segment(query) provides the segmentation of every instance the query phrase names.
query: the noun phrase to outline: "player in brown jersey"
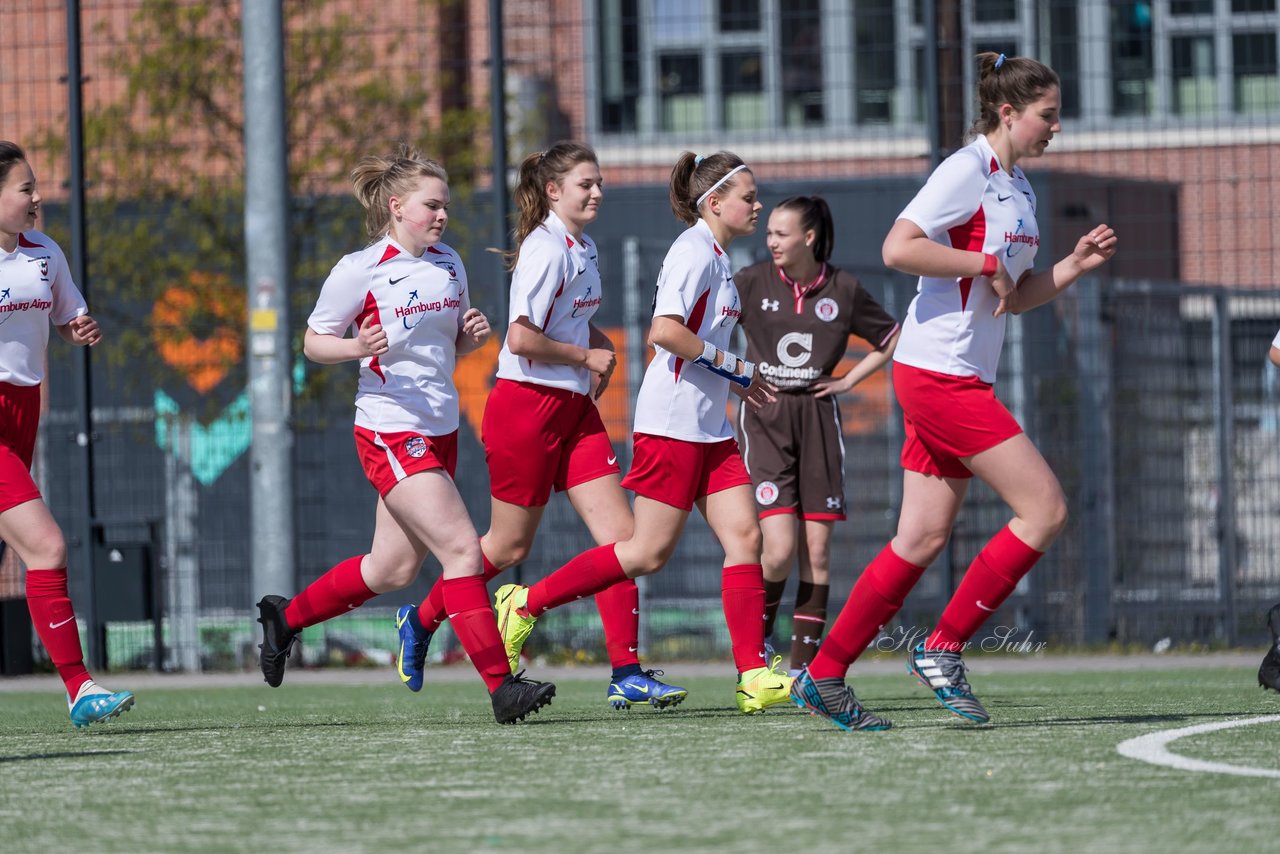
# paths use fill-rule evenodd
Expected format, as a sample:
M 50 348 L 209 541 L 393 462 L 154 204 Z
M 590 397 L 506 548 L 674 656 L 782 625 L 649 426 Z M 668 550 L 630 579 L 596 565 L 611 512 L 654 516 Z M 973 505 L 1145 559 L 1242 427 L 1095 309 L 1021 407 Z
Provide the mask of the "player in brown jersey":
M 776 405 L 756 411 L 741 406 L 738 426 L 743 455 L 752 478 L 763 537 L 763 563 L 766 594 L 766 637 L 770 637 L 788 576 L 798 557 L 799 581 L 795 603 L 790 666 L 794 672 L 812 660 L 825 628 L 832 529 L 845 516 L 843 435 L 836 395 L 847 392 L 890 361 L 900 328 L 854 276 L 829 264 L 835 235 L 830 210 L 821 197 L 799 196 L 783 200 L 769 216 L 766 243 L 773 259 L 744 268 L 735 275 L 742 298 L 741 324 L 747 339 L 747 358 L 756 362 L 758 371 L 781 392 Z M 833 374 L 846 352 L 851 334 L 866 340 L 874 350 L 842 377 Z

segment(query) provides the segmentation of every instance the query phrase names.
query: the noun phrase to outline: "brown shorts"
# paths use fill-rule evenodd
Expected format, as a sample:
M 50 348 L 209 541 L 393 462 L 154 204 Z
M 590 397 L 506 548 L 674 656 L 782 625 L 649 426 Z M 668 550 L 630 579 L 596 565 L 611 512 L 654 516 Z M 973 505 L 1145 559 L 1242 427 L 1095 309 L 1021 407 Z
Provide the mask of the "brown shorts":
M 817 398 L 806 392 L 777 394 L 777 402 L 753 411 L 747 406 L 740 406 L 738 423 L 740 442 L 744 460 L 753 482 L 759 517 L 792 512 L 807 520 L 838 521 L 846 518 L 844 496 L 844 449 L 839 407 L 834 397 Z

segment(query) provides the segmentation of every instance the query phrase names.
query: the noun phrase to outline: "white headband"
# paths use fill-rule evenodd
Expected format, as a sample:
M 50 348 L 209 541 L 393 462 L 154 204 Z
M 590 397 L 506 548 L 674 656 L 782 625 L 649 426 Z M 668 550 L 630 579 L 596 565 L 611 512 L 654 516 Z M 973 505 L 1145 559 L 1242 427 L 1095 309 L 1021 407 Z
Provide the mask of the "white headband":
M 731 170 L 698 198 L 695 204 L 695 209 L 700 208 L 703 203 L 718 189 L 727 182 L 737 173 L 748 168 L 745 163 Z

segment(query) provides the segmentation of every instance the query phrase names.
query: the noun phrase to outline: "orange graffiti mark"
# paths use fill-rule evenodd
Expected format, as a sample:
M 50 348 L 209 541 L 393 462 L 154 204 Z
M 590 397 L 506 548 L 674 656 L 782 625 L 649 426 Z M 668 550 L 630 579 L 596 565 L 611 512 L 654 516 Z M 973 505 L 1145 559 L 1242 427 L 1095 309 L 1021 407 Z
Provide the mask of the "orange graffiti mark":
M 841 418 L 845 435 L 864 435 L 882 432 L 891 413 L 892 391 L 887 368 L 882 368 L 866 378 L 848 393 L 840 396 Z M 849 351 L 833 373 L 838 376 L 843 376 L 856 365 L 858 361 L 871 351 L 860 342 L 851 339 Z
M 215 387 L 242 358 L 243 336 L 240 328 L 246 315 L 244 290 L 233 287 L 226 275 L 191 271 L 185 284 L 169 286 L 154 305 L 151 314 L 153 340 L 162 359 L 179 372 L 193 389 L 202 394 Z M 199 337 L 194 330 L 211 330 Z

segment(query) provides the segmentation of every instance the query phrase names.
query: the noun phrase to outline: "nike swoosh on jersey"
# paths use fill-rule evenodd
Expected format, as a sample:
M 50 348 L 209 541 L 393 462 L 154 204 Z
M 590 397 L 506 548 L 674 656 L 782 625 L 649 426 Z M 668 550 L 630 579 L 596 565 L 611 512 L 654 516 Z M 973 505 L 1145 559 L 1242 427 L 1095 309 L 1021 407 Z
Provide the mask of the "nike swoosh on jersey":
M 67 624 L 71 622 L 75 619 L 74 615 L 56 624 L 52 622 L 49 623 L 49 629 L 55 629 Z
M 614 465 L 617 461 L 617 456 L 610 456 L 607 461 L 607 465 Z
M 397 284 L 407 278 L 409 278 L 409 274 L 401 277 L 397 279 L 389 278 L 389 284 L 393 286 Z

